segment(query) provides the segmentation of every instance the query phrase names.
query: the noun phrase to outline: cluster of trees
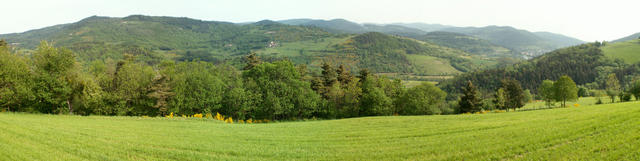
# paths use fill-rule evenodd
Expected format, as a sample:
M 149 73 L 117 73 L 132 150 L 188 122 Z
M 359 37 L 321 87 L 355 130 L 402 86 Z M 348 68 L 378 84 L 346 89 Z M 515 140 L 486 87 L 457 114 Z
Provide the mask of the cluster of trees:
M 0 105 L 4 110 L 41 113 L 70 113 L 82 115 L 97 115 L 160 116 L 170 113 L 190 115 L 200 113 L 213 113 L 217 112 L 240 119 L 269 119 L 276 120 L 317 117 L 326 118 L 337 118 L 388 115 L 415 115 L 451 113 L 455 111 L 445 102 L 446 93 L 431 84 L 426 83 L 410 89 L 405 89 L 400 80 L 393 80 L 371 74 L 366 69 L 360 70 L 358 74 L 353 74 L 342 65 L 335 67 L 327 63 L 323 64 L 321 74 L 310 73 L 304 65 L 295 65 L 289 61 L 262 62 L 256 55 L 247 56 L 247 64 L 241 71 L 228 64 L 214 64 L 201 61 L 193 61 L 177 62 L 166 60 L 151 64 L 145 61 L 138 61 L 136 56 L 127 54 L 120 60 L 107 59 L 88 62 L 78 62 L 73 52 L 63 48 L 56 48 L 44 41 L 29 57 L 11 52 L 3 40 L 0 49 Z
M 501 81 L 501 87 L 497 89 L 493 95 L 493 99 L 489 102 L 483 102 L 482 100 L 481 93 L 479 93 L 477 88 L 473 85 L 472 81 L 467 81 L 466 86 L 462 88 L 463 92 L 460 98 L 459 103 L 459 109 L 461 113 L 472 113 L 495 109 L 500 110 L 507 110 L 512 109 L 514 110 L 523 107 L 526 103 L 531 101 L 532 97 L 528 90 L 523 90 L 523 89 L 518 81 L 513 79 L 506 79 Z
M 556 81 L 546 80 L 540 85 L 539 90 L 540 96 L 546 103 L 548 107 L 552 106 L 556 102 L 560 102 L 562 107 L 566 107 L 566 101 L 574 101 L 578 99 L 578 88 L 573 80 L 568 76 L 562 76 Z

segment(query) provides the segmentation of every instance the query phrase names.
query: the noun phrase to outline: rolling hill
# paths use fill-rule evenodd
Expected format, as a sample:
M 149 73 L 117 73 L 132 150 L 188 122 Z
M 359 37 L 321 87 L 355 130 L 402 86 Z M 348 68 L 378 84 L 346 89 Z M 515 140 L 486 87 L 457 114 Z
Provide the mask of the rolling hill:
M 640 32 L 633 34 L 629 36 L 622 38 L 612 41 L 613 42 L 620 42 L 632 40 L 636 39 L 640 39 Z
M 489 56 L 508 56 L 512 55 L 510 50 L 500 46 L 492 44 L 492 43 L 486 40 L 481 39 L 463 34 L 450 32 L 445 32 L 437 31 L 435 32 L 431 32 L 425 35 L 421 36 L 416 39 L 420 40 L 435 43 L 435 44 L 447 47 L 459 49 L 469 53 L 478 54 L 483 54 Z
M 639 134 L 640 109 L 635 102 L 532 111 L 465 115 L 407 116 L 368 117 L 336 120 L 285 122 L 262 124 L 227 124 L 212 119 L 198 118 L 163 118 L 55 115 L 0 113 L 0 129 L 4 129 L 0 136 L 0 155 L 9 160 L 634 160 L 640 157 L 640 143 Z
M 289 20 L 277 21 L 283 23 L 293 25 L 313 26 L 321 28 L 334 33 L 354 33 L 377 32 L 408 37 L 419 39 L 424 38 L 429 32 L 440 31 L 458 33 L 476 37 L 490 42 L 495 45 L 486 46 L 483 48 L 491 48 L 494 46 L 500 46 L 508 49 L 520 54 L 531 56 L 537 56 L 556 49 L 585 43 L 583 41 L 563 35 L 547 32 L 531 32 L 507 26 L 468 27 L 458 27 L 436 24 L 414 23 L 371 24 L 360 24 L 343 19 L 325 20 L 301 19 L 293 19 Z M 446 39 L 454 39 L 459 35 L 445 35 L 439 34 L 440 39 L 446 36 L 453 36 Z M 465 46 L 457 49 L 465 50 Z
M 269 61 L 283 59 L 289 59 L 298 64 L 307 64 L 313 70 L 317 70 L 321 62 L 325 61 L 348 65 L 354 71 L 363 68 L 367 68 L 376 73 L 404 73 L 422 75 L 452 75 L 468 71 L 490 67 L 499 63 L 496 58 L 470 54 L 463 51 L 429 42 L 424 42 L 404 37 L 389 35 L 376 32 L 369 32 L 358 34 L 346 34 L 330 33 L 319 27 L 300 25 L 289 25 L 267 20 L 240 25 L 226 22 L 204 21 L 186 18 L 133 15 L 123 18 L 101 17 L 95 16 L 86 18 L 76 23 L 64 24 L 30 31 L 23 33 L 0 35 L 15 46 L 26 51 L 33 49 L 43 40 L 53 42 L 55 46 L 65 47 L 75 52 L 81 60 L 88 61 L 110 59 L 122 59 L 124 53 L 131 54 L 148 63 L 156 63 L 164 59 L 172 59 L 180 61 L 200 60 L 218 63 L 227 62 L 239 67 L 243 65 L 243 57 L 252 52 L 258 53 L 265 60 Z M 344 20 L 333 20 L 333 27 L 348 26 L 358 26 L 384 32 L 407 31 L 420 32 L 416 29 L 408 30 L 403 27 L 389 25 L 383 28 L 371 24 L 363 25 L 349 23 Z M 288 21 L 292 24 L 312 23 L 316 21 L 300 19 Z
M 457 27 L 442 29 L 441 31 L 460 33 L 476 37 L 487 40 L 494 44 L 502 46 L 512 50 L 525 53 L 525 54 L 535 56 L 560 48 L 584 43 L 583 41 L 557 34 L 545 32 L 537 32 L 535 33 L 524 30 L 522 30 L 507 26 L 488 26 L 486 27 Z
M 607 57 L 615 59 L 619 59 L 625 62 L 625 63 L 632 64 L 639 63 L 640 61 L 640 39 L 636 39 L 634 40 L 624 41 L 620 42 L 608 43 L 604 46 L 603 45 L 602 49 L 604 53 Z

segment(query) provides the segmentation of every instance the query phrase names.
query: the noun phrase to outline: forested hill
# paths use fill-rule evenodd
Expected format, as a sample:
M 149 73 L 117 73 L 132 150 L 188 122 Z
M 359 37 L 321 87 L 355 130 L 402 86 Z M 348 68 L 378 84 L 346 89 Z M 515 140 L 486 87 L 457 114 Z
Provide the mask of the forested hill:
M 590 83 L 595 83 L 592 85 L 599 87 L 601 79 L 597 79 L 605 74 L 612 72 L 612 68 L 619 66 L 605 57 L 601 49 L 602 43 L 590 43 L 556 50 L 530 60 L 516 64 L 510 67 L 491 69 L 475 72 L 466 73 L 453 79 L 444 82 L 439 85 L 442 89 L 451 93 L 459 93 L 459 89 L 467 80 L 471 80 L 475 84 L 480 84 L 479 88 L 485 93 L 491 93 L 499 87 L 501 79 L 514 79 L 520 81 L 524 89 L 531 89 L 534 93 L 543 80 L 555 80 L 564 75 L 568 75 L 579 85 L 584 85 Z
M 246 25 L 239 25 L 225 22 L 205 21 L 186 18 L 166 17 L 158 17 L 135 15 L 122 18 L 90 17 L 75 23 L 59 25 L 30 31 L 24 33 L 1 35 L 0 36 L 17 47 L 22 48 L 32 49 L 42 41 L 51 41 L 57 46 L 66 47 L 74 51 L 83 59 L 88 60 L 110 58 L 121 58 L 122 52 L 138 51 L 131 54 L 145 53 L 146 54 L 155 51 L 175 56 L 180 56 L 190 51 L 195 52 L 200 52 L 204 51 L 218 59 L 223 59 L 227 56 L 237 54 L 247 54 L 252 50 L 265 48 L 270 41 L 285 42 L 300 41 L 312 39 L 318 39 L 330 36 L 330 34 L 320 29 L 310 27 L 283 25 L 285 24 L 260 22 Z
M 405 73 L 421 75 L 452 75 L 468 71 L 487 68 L 499 63 L 500 58 L 489 58 L 470 54 L 463 51 L 413 39 L 374 32 L 358 34 L 342 34 L 330 33 L 318 27 L 290 25 L 268 20 L 242 25 L 225 22 L 205 21 L 185 18 L 132 15 L 124 18 L 99 17 L 95 16 L 86 18 L 76 23 L 64 24 L 30 31 L 23 33 L 0 35 L 0 38 L 6 39 L 12 46 L 27 54 L 42 41 L 47 41 L 58 47 L 65 47 L 74 52 L 80 60 L 88 61 L 112 59 L 116 60 L 123 59 L 125 53 L 135 56 L 137 60 L 152 64 L 168 59 L 183 61 L 201 60 L 216 63 L 229 63 L 240 68 L 244 57 L 250 53 L 256 53 L 266 61 L 288 59 L 298 64 L 306 64 L 313 70 L 318 71 L 320 64 L 324 61 L 347 65 L 347 67 L 355 70 L 363 68 L 367 68 L 376 73 Z
M 507 48 L 516 52 L 534 56 L 543 54 L 550 51 L 561 48 L 584 43 L 583 41 L 570 37 L 564 35 L 547 32 L 532 32 L 508 26 L 465 27 L 458 27 L 435 24 L 413 23 L 376 24 L 360 24 L 343 19 L 325 20 L 303 19 L 292 19 L 290 20 L 283 20 L 278 22 L 286 24 L 318 27 L 324 29 L 329 32 L 338 33 L 356 33 L 377 32 L 414 38 L 418 39 L 422 38 L 430 32 L 437 32 L 441 31 L 458 33 L 486 40 L 496 45 Z M 456 36 L 454 35 L 438 35 L 441 36 Z M 449 37 L 450 40 L 456 37 Z M 458 49 L 465 50 L 464 48 L 456 48 Z
M 485 27 L 463 27 L 465 28 L 455 27 L 443 29 L 441 31 L 453 32 L 465 34 L 487 40 L 493 43 L 510 49 L 535 55 L 538 55 L 556 49 L 573 45 L 584 43 L 583 41 L 565 36 L 546 32 L 537 32 L 535 33 L 524 30 L 522 30 L 507 26 L 489 26 Z
M 431 42 L 435 44 L 458 49 L 462 50 L 469 53 L 478 54 L 485 54 L 491 56 L 512 56 L 517 55 L 512 53 L 512 51 L 508 49 L 494 44 L 486 40 L 464 34 L 449 32 L 435 31 L 437 32 L 431 32 L 425 35 L 420 36 L 415 39 L 424 41 Z

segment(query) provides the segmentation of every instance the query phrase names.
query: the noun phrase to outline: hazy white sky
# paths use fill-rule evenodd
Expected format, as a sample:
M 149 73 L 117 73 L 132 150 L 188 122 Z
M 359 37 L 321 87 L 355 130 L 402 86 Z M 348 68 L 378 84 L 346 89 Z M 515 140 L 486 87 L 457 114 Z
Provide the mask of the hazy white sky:
M 0 10 L 3 15 L 0 22 L 0 33 L 8 33 L 21 32 L 53 25 L 74 22 L 93 15 L 116 17 L 122 17 L 133 14 L 138 14 L 158 16 L 169 16 L 188 17 L 197 19 L 236 22 L 258 21 L 265 19 L 278 20 L 296 18 L 330 19 L 341 18 L 362 23 L 422 22 L 459 26 L 482 26 L 493 25 L 510 26 L 531 31 L 548 31 L 562 34 L 588 41 L 617 39 L 640 31 L 640 0 L 512 0 L 394 0 L 390 1 L 362 0 L 208 0 L 177 0 L 173 1 L 157 0 L 36 0 L 12 0 L 0 3 Z

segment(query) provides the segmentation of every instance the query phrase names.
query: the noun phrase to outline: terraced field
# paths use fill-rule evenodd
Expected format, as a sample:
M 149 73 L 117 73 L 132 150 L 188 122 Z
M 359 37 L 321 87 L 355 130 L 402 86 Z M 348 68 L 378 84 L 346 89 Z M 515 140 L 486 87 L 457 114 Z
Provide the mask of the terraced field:
M 520 112 L 494 113 L 470 115 L 424 116 L 389 116 L 320 121 L 287 122 L 263 124 L 227 124 L 217 121 L 193 118 L 157 118 L 49 115 L 0 113 L 0 159 L 15 160 L 635 160 L 640 158 L 640 102 L 625 103 Z

